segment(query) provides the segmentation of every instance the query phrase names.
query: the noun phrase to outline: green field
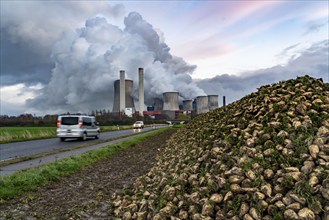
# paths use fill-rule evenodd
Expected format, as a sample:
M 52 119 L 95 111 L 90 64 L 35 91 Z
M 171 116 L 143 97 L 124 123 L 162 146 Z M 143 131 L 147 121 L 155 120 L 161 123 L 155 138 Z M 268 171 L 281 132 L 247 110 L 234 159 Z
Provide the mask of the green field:
M 56 137 L 56 127 L 0 127 L 0 143 L 6 143 L 22 141 L 34 140 L 36 139 L 51 138 Z M 132 127 L 130 126 L 101 126 L 101 132 L 116 130 L 130 129 Z
M 11 142 L 22 141 L 38 139 L 55 137 L 56 135 L 56 128 L 54 127 L 0 127 L 0 143 L 7 143 Z

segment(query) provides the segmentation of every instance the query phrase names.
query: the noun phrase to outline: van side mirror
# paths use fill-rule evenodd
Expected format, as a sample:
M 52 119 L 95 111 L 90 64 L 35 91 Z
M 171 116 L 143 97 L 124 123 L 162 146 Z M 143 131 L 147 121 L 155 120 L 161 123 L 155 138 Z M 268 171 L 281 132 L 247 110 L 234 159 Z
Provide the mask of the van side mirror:
M 95 122 L 96 125 L 99 126 L 99 122 Z

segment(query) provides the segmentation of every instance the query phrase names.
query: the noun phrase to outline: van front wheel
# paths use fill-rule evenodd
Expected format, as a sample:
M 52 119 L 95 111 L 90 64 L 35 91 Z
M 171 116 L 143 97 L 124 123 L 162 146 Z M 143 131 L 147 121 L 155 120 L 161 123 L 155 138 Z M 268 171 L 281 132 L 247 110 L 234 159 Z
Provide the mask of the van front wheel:
M 64 139 L 66 138 L 62 137 L 60 139 L 62 142 L 66 140 Z
M 83 141 L 87 140 L 87 134 L 85 133 L 84 132 L 81 138 L 82 142 Z
M 97 134 L 95 137 L 95 139 L 99 139 L 99 137 L 100 133 L 98 131 Z

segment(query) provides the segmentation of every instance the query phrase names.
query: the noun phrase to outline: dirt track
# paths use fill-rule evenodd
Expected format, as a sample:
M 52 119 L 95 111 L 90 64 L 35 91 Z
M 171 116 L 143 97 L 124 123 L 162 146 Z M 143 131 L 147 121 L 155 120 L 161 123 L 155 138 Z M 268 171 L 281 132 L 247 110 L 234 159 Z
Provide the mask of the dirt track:
M 71 176 L 61 178 L 59 181 L 50 183 L 34 192 L 26 194 L 16 199 L 4 203 L 0 205 L 0 219 L 96 219 L 110 219 L 109 213 L 110 208 L 111 195 L 115 193 L 119 194 L 131 187 L 136 178 L 148 172 L 154 163 L 157 155 L 165 146 L 165 141 L 176 131 L 170 130 L 157 136 L 149 138 L 145 141 L 130 148 L 110 158 L 98 162 Z

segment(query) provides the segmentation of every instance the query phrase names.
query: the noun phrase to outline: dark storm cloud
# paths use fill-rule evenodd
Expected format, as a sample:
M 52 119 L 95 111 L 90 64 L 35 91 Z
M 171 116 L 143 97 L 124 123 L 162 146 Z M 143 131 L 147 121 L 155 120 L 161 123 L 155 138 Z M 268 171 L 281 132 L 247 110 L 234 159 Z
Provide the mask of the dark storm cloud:
M 49 82 L 50 70 L 55 66 L 50 58 L 49 53 L 50 52 L 48 48 L 36 48 L 36 46 L 32 44 L 28 44 L 21 41 L 14 43 L 8 40 L 7 28 L 1 28 L 1 85 L 10 85 L 20 83 L 25 83 L 29 84 L 38 82 L 45 83 Z
M 2 86 L 20 83 L 34 84 L 40 82 L 44 84 L 48 82 L 51 76 L 51 69 L 54 68 L 54 63 L 50 56 L 53 45 L 64 31 L 77 27 L 83 23 L 86 17 L 96 16 L 99 12 L 110 17 L 123 16 L 124 10 L 122 5 L 111 6 L 108 2 L 103 1 L 90 4 L 87 2 L 62 1 L 58 2 L 54 1 L 1 1 L 1 24 L 0 29 L 1 45 L 0 49 L 1 55 L 1 84 Z
M 220 97 L 225 96 L 227 103 L 235 101 L 257 90 L 260 86 L 275 83 L 284 80 L 295 78 L 298 76 L 307 75 L 317 78 L 322 78 L 325 82 L 329 82 L 329 62 L 328 58 L 329 54 L 329 40 L 323 41 L 313 45 L 309 48 L 301 52 L 300 56 L 296 58 L 292 58 L 285 66 L 276 66 L 251 72 L 244 73 L 239 76 L 223 74 L 210 79 L 199 80 L 195 83 L 208 94 L 219 94 Z M 290 49 L 296 46 L 297 45 L 292 45 Z

